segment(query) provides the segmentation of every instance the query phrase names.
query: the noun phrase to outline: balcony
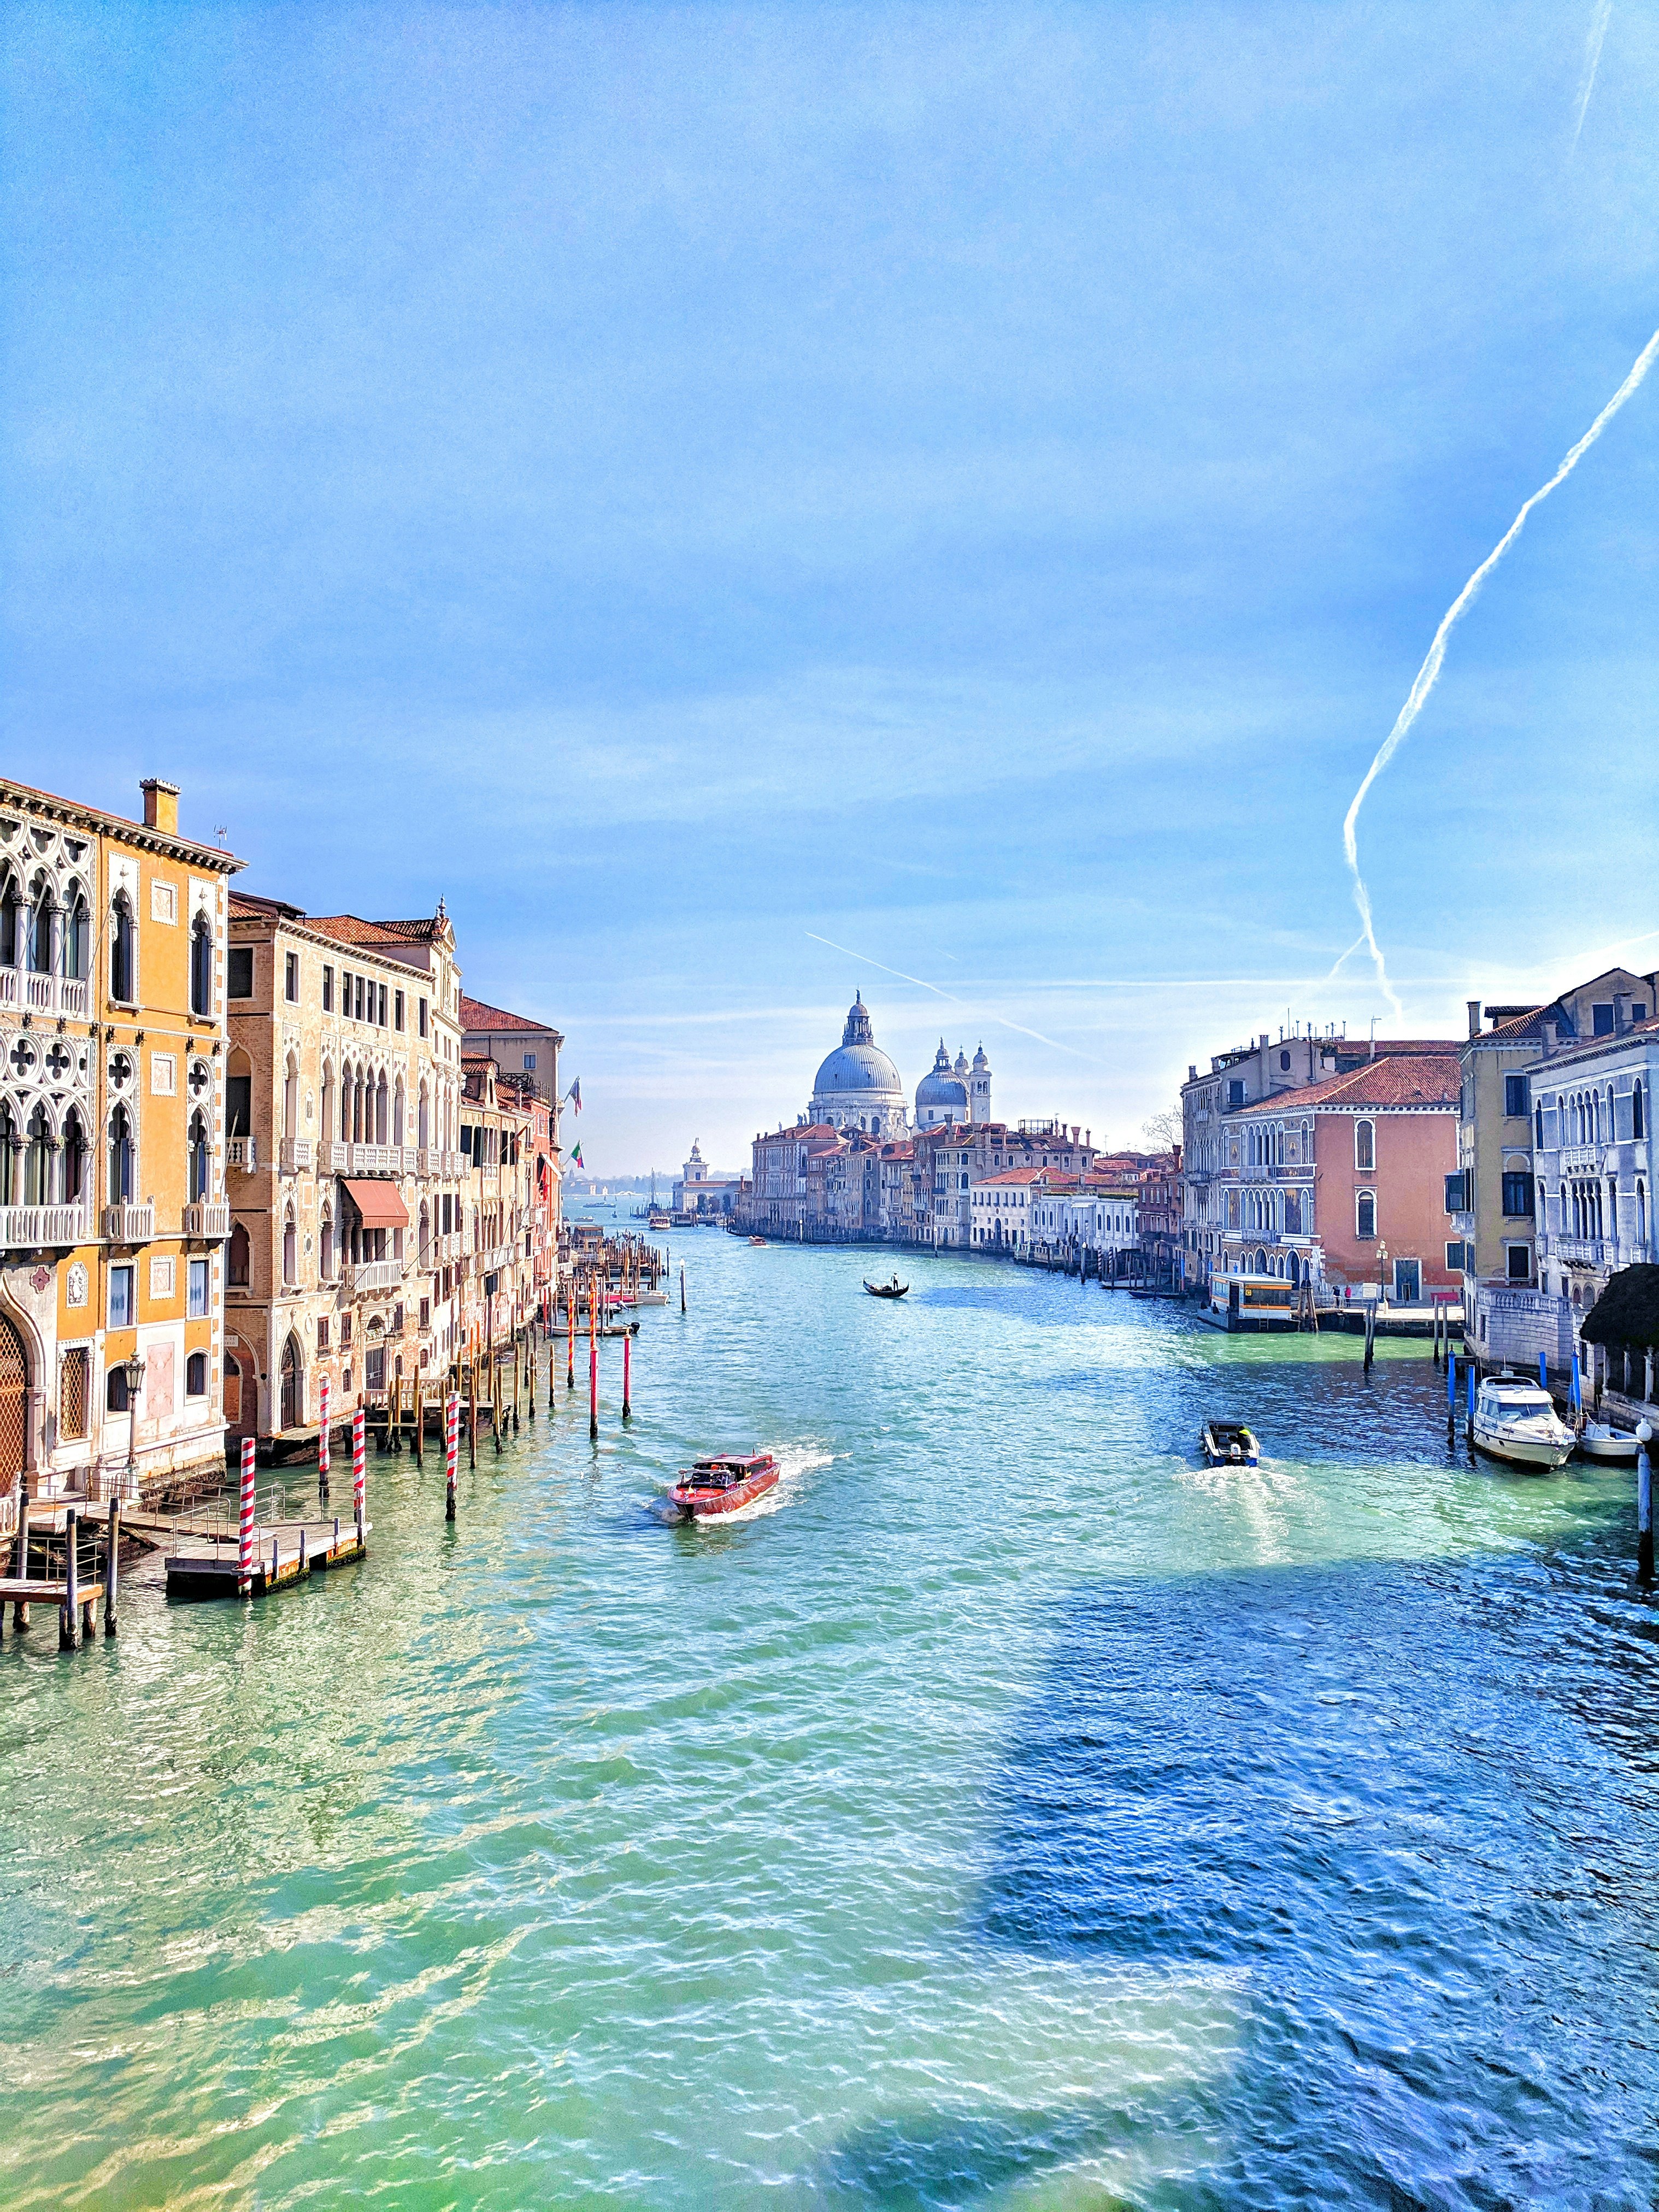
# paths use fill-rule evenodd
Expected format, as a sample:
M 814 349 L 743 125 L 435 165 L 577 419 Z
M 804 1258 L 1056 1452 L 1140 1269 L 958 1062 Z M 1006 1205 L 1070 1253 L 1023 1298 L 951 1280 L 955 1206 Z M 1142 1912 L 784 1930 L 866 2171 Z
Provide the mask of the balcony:
M 1559 1237 L 1552 1240 L 1554 1255 L 1567 1264 L 1577 1263 L 1595 1267 L 1613 1266 L 1615 1262 L 1616 1249 L 1613 1240 Z
M 1559 1155 L 1560 1170 L 1565 1173 L 1600 1172 L 1605 1147 L 1598 1145 L 1562 1146 Z
M 346 1152 L 349 1155 L 344 1171 L 353 1176 L 371 1175 L 400 1175 L 403 1171 L 403 1148 L 399 1146 L 370 1144 L 355 1143 L 348 1146 L 336 1146 L 335 1150 Z
M 13 968 L 0 968 L 0 1007 L 26 1010 L 33 1013 L 82 1019 L 88 1018 L 90 1002 L 90 984 L 85 980 L 33 972 Z
M 343 1172 L 347 1170 L 350 1147 L 345 1143 L 334 1140 L 319 1140 L 317 1148 L 317 1164 L 319 1170 L 325 1172 Z
M 0 1207 L 0 1249 L 33 1250 L 54 1246 L 69 1247 L 88 1240 L 93 1233 L 90 1207 L 80 1202 L 66 1204 Z M 0 970 L 0 974 L 16 972 Z
M 111 1243 L 130 1245 L 143 1243 L 153 1240 L 155 1234 L 155 1210 L 153 1203 L 107 1205 L 103 1210 L 103 1234 Z
M 185 1206 L 182 1212 L 181 1232 L 185 1237 L 218 1242 L 228 1239 L 231 1228 L 231 1208 L 227 1201 L 192 1203 Z
M 279 1158 L 281 1173 L 289 1174 L 311 1169 L 313 1164 L 313 1144 L 312 1139 L 302 1138 L 285 1138 L 281 1140 Z
M 258 1153 L 257 1139 L 250 1135 L 236 1134 L 227 1139 L 227 1164 L 244 1173 L 252 1174 L 258 1167 Z
M 392 1291 L 401 1287 L 405 1274 L 405 1262 L 400 1259 L 389 1259 L 366 1262 L 347 1263 L 342 1270 L 343 1288 L 347 1297 L 355 1297 L 371 1293 Z

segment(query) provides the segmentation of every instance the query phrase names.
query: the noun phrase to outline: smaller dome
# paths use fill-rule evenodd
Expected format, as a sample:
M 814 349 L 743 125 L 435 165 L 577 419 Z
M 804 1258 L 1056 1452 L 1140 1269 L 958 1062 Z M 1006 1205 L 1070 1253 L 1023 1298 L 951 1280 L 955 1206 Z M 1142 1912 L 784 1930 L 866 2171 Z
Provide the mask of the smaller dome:
M 931 1119 L 967 1118 L 968 1093 L 965 1083 L 952 1070 L 947 1050 L 941 1038 L 933 1067 L 918 1085 L 915 1099 L 919 1115 L 932 1109 Z
M 989 1064 L 981 1042 L 977 1049 L 972 1065 L 972 1072 L 975 1073 L 989 1073 Z
M 959 1050 L 955 1061 L 953 1071 L 957 1077 L 965 1079 L 970 1073 L 969 1066 L 964 1052 Z

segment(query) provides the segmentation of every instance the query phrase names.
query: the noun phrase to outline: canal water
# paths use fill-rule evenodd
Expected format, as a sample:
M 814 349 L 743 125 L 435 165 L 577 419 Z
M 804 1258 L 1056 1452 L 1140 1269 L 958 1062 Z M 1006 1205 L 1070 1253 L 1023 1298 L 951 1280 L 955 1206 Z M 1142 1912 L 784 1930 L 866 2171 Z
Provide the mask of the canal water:
M 894 1255 L 750 1246 L 706 1231 L 675 1236 L 690 1302 L 643 1318 L 631 1430 L 618 1425 L 619 1346 L 605 1346 L 601 1443 L 590 1449 L 582 1389 L 461 1480 L 459 1525 L 445 1528 L 440 1466 L 372 1458 L 368 1561 L 261 1605 L 168 1606 L 152 1571 L 130 1583 L 118 1642 L 60 1660 L 49 1623 L 3 1650 L 0 2202 L 16 2207 L 1013 2207 L 1650 2206 L 1659 2175 L 1659 1735 L 1654 1611 L 1635 1590 L 1630 1475 L 1511 1478 L 1446 1452 L 1443 1395 L 1425 1345 L 1384 1345 L 1366 1378 L 1355 1339 L 1224 1339 L 1178 1310 L 1024 1271 L 912 1255 L 907 1299 L 878 1304 L 860 1285 Z M 787 1474 L 762 1507 L 714 1529 L 665 1526 L 653 1501 L 697 1448 L 770 1445 Z M 1249 1418 L 1267 1451 L 1259 1471 L 1206 1474 L 1194 1444 L 1210 1412 Z

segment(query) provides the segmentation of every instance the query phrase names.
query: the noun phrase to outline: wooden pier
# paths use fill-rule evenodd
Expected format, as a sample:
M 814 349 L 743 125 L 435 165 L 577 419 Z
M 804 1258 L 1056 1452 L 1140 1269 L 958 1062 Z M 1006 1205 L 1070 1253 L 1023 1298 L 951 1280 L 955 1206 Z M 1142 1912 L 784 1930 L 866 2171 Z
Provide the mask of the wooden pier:
M 250 1595 L 258 1596 L 300 1582 L 309 1575 L 364 1559 L 372 1523 L 334 1517 L 331 1519 L 310 1518 L 255 1527 Z M 179 1538 L 179 1547 L 164 1555 L 167 1595 L 187 1600 L 236 1596 L 240 1587 L 239 1539 L 234 1533 L 228 1536 L 206 1535 Z

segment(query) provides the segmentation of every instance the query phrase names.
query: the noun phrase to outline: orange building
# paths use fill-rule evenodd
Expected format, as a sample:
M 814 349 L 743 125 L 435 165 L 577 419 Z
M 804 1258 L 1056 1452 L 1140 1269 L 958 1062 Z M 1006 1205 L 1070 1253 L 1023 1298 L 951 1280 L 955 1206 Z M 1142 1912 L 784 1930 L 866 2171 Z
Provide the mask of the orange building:
M 179 835 L 177 787 L 147 780 L 143 823 L 0 780 L 0 1534 L 15 1528 L 18 1495 L 140 1495 L 178 1486 L 199 1469 L 223 1472 L 222 1339 L 226 1061 L 225 973 L 228 878 L 242 865 L 223 851 Z

